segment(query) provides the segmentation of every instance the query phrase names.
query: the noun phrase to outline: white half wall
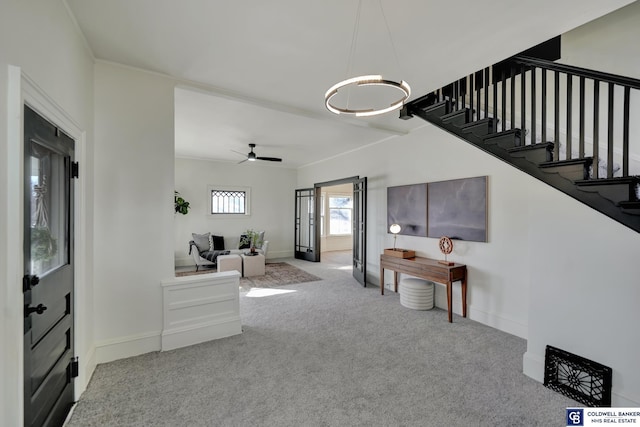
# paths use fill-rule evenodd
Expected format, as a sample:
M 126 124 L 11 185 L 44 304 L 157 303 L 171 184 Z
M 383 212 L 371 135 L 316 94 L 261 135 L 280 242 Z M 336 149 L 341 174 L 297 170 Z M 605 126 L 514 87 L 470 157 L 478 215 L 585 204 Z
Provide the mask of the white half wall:
M 240 235 L 245 229 L 265 230 L 265 239 L 269 241 L 267 258 L 293 257 L 294 194 L 297 170 L 253 162 L 245 162 L 241 164 L 177 158 L 175 162 L 175 189 L 191 204 L 188 215 L 175 214 L 173 220 L 175 265 L 180 266 L 194 265 L 193 259 L 188 253 L 188 243 L 192 238 L 192 233 L 202 234 L 208 232 L 225 237 L 225 244 L 237 246 Z M 208 193 L 208 186 L 232 186 L 249 187 L 251 192 L 251 204 L 250 215 L 234 217 L 217 217 L 210 214 L 210 197 Z

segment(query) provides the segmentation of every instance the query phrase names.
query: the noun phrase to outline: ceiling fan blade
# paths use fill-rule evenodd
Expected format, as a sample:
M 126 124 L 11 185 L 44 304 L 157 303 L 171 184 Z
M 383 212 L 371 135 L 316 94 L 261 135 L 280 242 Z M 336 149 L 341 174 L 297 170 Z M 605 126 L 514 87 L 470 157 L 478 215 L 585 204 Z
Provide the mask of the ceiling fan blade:
M 229 150 L 244 157 L 246 157 L 246 153 L 242 153 L 234 150 Z
M 258 160 L 272 161 L 275 162 L 281 162 L 282 160 L 281 158 L 269 157 L 257 157 Z
M 246 162 L 248 159 L 245 158 L 245 159 L 237 163 L 238 164 L 240 164 Z

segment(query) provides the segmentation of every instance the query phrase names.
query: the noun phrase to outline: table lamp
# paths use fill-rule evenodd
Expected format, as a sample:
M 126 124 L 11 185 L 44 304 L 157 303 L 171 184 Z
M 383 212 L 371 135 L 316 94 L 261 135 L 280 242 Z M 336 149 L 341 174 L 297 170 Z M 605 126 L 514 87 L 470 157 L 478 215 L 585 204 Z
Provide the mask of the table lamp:
M 411 258 L 415 257 L 415 251 L 411 250 L 396 248 L 396 244 L 397 234 L 401 231 L 402 227 L 399 224 L 395 223 L 389 227 L 389 232 L 394 235 L 394 243 L 393 248 L 388 249 L 384 249 L 384 255 L 385 255 L 397 258 Z
M 401 227 L 399 224 L 395 224 L 395 223 L 391 225 L 389 230 L 394 236 L 394 244 L 393 249 L 395 252 L 396 248 L 396 244 L 397 234 L 401 231 Z

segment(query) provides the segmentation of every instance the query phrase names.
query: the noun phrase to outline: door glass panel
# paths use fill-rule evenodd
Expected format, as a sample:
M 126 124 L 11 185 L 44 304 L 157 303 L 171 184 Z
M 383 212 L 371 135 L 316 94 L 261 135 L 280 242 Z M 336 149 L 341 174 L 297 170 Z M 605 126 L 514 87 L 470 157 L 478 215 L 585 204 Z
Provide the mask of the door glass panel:
M 297 250 L 301 251 L 305 251 L 309 248 L 313 247 L 313 240 L 312 242 L 314 225 L 313 219 L 314 203 L 313 193 L 312 190 L 299 192 L 298 205 L 298 246 Z
M 30 243 L 31 273 L 42 277 L 48 272 L 68 263 L 68 221 L 66 205 L 69 199 L 66 183 L 65 157 L 37 143 L 33 140 L 31 144 L 30 167 L 31 172 L 30 187 L 31 206 L 30 225 L 30 231 L 31 239 Z

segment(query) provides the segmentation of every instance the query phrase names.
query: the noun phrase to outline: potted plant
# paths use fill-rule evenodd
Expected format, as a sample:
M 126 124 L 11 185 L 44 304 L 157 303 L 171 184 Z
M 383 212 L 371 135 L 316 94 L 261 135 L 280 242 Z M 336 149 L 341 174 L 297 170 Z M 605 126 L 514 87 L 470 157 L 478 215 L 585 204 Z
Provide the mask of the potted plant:
M 179 195 L 179 192 L 175 191 L 174 197 L 175 203 L 175 212 L 178 213 L 185 215 L 187 214 L 190 207 L 188 202 L 183 198 Z
M 57 241 L 50 231 L 48 227 L 39 227 L 35 226 L 31 228 L 31 256 L 33 261 L 48 261 L 54 257 L 57 253 Z
M 260 233 L 251 229 L 247 229 L 242 233 L 240 242 L 241 246 L 249 245 L 251 254 L 256 252 L 256 246 L 261 246 L 262 242 L 260 238 Z

